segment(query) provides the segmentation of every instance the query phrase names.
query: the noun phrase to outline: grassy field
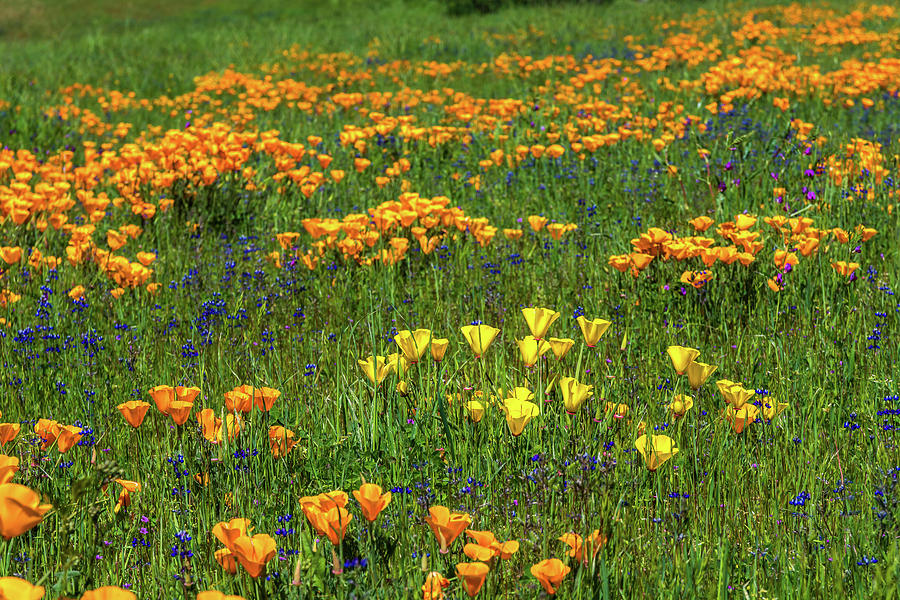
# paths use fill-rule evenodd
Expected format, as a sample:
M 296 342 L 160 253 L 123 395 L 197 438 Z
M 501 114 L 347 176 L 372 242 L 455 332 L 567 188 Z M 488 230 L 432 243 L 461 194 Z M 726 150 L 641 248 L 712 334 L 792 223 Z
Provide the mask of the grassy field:
M 900 91 L 900 16 L 891 4 L 637 2 L 513 8 L 482 16 L 447 17 L 438 3 L 174 2 L 47 0 L 0 5 L 0 355 L 0 598 L 134 598 L 266 598 L 538 598 L 896 598 L 900 569 L 898 390 Z

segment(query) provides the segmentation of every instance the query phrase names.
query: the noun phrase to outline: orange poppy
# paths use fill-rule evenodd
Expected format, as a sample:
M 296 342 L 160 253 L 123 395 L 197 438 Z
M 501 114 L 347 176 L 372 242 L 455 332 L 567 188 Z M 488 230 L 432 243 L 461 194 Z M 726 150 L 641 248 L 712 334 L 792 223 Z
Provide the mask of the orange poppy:
M 249 519 L 243 518 L 234 518 L 233 520 L 220 522 L 213 526 L 212 533 L 220 542 L 228 548 L 232 548 L 235 540 L 240 537 L 248 535 L 251 530 Z
M 200 389 L 196 387 L 175 386 L 175 399 L 179 401 L 187 402 L 192 404 L 196 398 L 200 393 Z
M 359 502 L 364 518 L 371 522 L 375 521 L 382 510 L 390 503 L 392 496 L 390 491 L 382 494 L 382 488 L 378 485 L 367 483 L 363 483 L 358 490 L 352 492 L 357 501 Z
M 471 522 L 471 517 L 465 513 L 450 512 L 446 507 L 439 506 L 432 506 L 429 510 L 430 516 L 424 519 L 426 523 L 430 526 L 441 547 L 441 553 L 447 553 L 447 548 L 468 526 Z
M 47 419 L 39 419 L 34 426 L 34 433 L 40 437 L 42 441 L 41 448 L 42 451 L 47 449 L 55 443 L 60 431 L 60 425 L 56 421 Z
M 244 413 L 248 413 L 252 410 L 253 404 L 253 390 L 252 386 L 245 385 L 241 385 L 224 394 L 226 407 L 229 412 L 233 412 L 238 411 Z
M 192 408 L 192 404 L 190 402 L 175 400 L 168 406 L 168 413 L 172 418 L 176 425 L 183 425 L 189 419 Z
M 252 537 L 242 536 L 235 539 L 231 549 L 237 559 L 251 577 L 256 578 L 262 575 L 265 571 L 266 564 L 276 555 L 276 544 L 273 538 L 266 534 L 259 534 Z
M 489 566 L 482 562 L 476 562 L 474 563 L 459 563 L 456 567 L 457 576 L 461 580 L 466 593 L 471 597 L 475 597 L 484 585 L 485 579 L 489 571 Z
M 75 445 L 80 440 L 82 436 L 80 427 L 71 425 L 66 426 L 60 426 L 57 438 L 57 446 L 60 453 L 65 453 Z
M 207 408 L 200 411 L 197 415 L 197 420 L 201 427 L 203 437 L 211 443 L 216 444 L 222 442 L 222 434 L 221 429 L 222 423 L 221 419 L 216 418 L 215 411 L 211 408 Z
M 0 599 L 21 600 L 39 600 L 44 597 L 45 591 L 44 587 L 34 585 L 24 579 L 9 576 L 7 577 L 0 577 Z
M 53 508 L 51 504 L 42 504 L 38 493 L 25 486 L 12 483 L 0 484 L 0 534 L 7 540 L 14 538 L 34 528 L 42 519 L 47 512 Z
M 175 399 L 175 389 L 170 386 L 164 385 L 160 385 L 150 389 L 148 392 L 160 412 L 164 414 L 169 414 L 169 409 L 171 404 Z
M 533 576 L 537 578 L 546 592 L 551 595 L 556 593 L 561 582 L 571 569 L 562 563 L 559 559 L 553 558 L 546 559 L 532 566 L 530 570 Z
M 146 414 L 150 407 L 150 403 L 136 400 L 132 400 L 118 405 L 118 409 L 126 420 L 132 427 L 136 428 L 140 426 L 145 418 Z
M 137 600 L 137 596 L 132 592 L 116 586 L 106 586 L 93 590 L 87 591 L 82 595 L 81 600 Z
M 21 427 L 21 425 L 17 423 L 0 423 L 0 446 L 1 446 L 15 439 L 19 432 Z
M 426 580 L 421 589 L 423 593 L 423 600 L 440 600 L 444 598 L 444 588 L 448 587 L 450 583 L 448 579 L 444 577 L 439 572 L 433 571 L 426 576 Z
M 271 409 L 275 401 L 281 394 L 281 392 L 272 388 L 264 387 L 253 390 L 253 399 L 256 407 L 263 412 L 269 412 Z
M 271 426 L 268 433 L 270 446 L 272 453 L 275 458 L 280 458 L 286 455 L 294 447 L 297 442 L 295 439 L 295 433 L 281 426 Z
M 0 455 L 0 485 L 11 482 L 15 474 L 19 469 L 19 457 L 12 457 L 4 455 Z
M 214 552 L 215 559 L 226 572 L 232 575 L 236 574 L 237 570 L 237 559 L 230 549 L 226 548 L 222 548 Z
M 118 513 L 123 507 L 126 508 L 131 504 L 131 499 L 130 494 L 140 492 L 141 486 L 139 482 L 121 479 L 115 479 L 114 481 L 119 484 L 122 488 L 119 494 L 116 505 L 113 512 Z

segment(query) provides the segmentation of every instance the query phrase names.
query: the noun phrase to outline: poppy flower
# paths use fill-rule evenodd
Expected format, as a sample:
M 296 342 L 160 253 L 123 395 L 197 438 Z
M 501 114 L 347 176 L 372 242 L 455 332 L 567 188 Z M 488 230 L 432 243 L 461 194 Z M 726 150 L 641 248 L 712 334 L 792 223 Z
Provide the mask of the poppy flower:
M 456 569 L 457 576 L 462 582 L 464 588 L 470 597 L 475 597 L 484 585 L 485 579 L 489 571 L 489 566 L 482 562 L 477 562 L 473 563 L 461 563 L 457 564 Z
M 521 340 L 515 340 L 518 347 L 524 363 L 526 367 L 531 367 L 537 362 L 538 358 L 547 352 L 551 348 L 549 343 L 531 336 L 527 336 Z
M 403 355 L 402 353 L 391 353 L 386 358 L 386 368 L 388 369 L 387 373 L 394 373 L 401 377 L 406 374 L 409 363 Z
M 725 418 L 731 424 L 733 429 L 736 434 L 740 434 L 750 425 L 755 421 L 759 413 L 758 406 L 748 403 L 738 409 L 733 406 L 728 406 L 725 410 Z
M 500 396 L 504 396 L 504 403 L 511 400 L 522 401 L 530 401 L 534 399 L 534 394 L 529 388 L 519 386 L 514 388 L 504 395 L 504 391 L 502 388 L 498 390 Z
M 373 384 L 377 386 L 381 384 L 390 371 L 390 369 L 386 364 L 384 356 L 370 356 L 363 360 L 357 361 L 360 368 Z
M 281 426 L 271 426 L 268 431 L 268 435 L 271 451 L 274 458 L 280 458 L 286 455 L 294 447 L 297 442 L 295 439 L 295 433 Z
M 405 359 L 411 364 L 415 364 L 421 359 L 425 352 L 429 350 L 432 333 L 429 329 L 418 329 L 414 331 L 402 330 L 393 338 L 399 347 Z
M 689 381 L 690 387 L 695 391 L 699 390 L 705 382 L 717 369 L 717 365 L 711 365 L 695 361 L 691 361 L 686 368 L 686 372 Z
M 509 560 L 518 550 L 521 544 L 516 540 L 511 540 L 497 544 L 497 550 L 499 557 L 503 560 Z
M 226 547 L 215 551 L 214 556 L 217 563 L 228 573 L 232 575 L 236 574 L 237 570 L 237 559 L 230 549 Z
M 354 496 L 360 505 L 364 518 L 370 522 L 374 522 L 380 513 L 391 501 L 392 495 L 390 491 L 382 493 L 382 488 L 375 484 L 363 483 L 358 490 L 352 492 Z
M 236 415 L 230 413 L 225 416 L 225 423 L 227 434 L 229 441 L 233 441 L 239 434 L 243 427 L 243 420 L 240 415 Z
M 0 455 L 0 485 L 11 482 L 15 474 L 19 469 L 19 458 L 14 456 L 13 457 L 4 455 Z
M 527 220 L 529 224 L 535 232 L 539 231 L 545 226 L 548 221 L 548 218 L 542 216 L 536 215 L 528 216 Z
M 150 389 L 148 392 L 160 412 L 164 414 L 169 414 L 169 408 L 171 404 L 175 399 L 175 390 L 172 386 L 160 385 Z
M 466 409 L 471 420 L 475 423 L 479 423 L 483 418 L 485 410 L 484 404 L 479 401 L 473 400 L 466 403 Z
M 471 325 L 463 326 L 461 330 L 477 359 L 481 358 L 495 338 L 499 334 L 500 330 L 485 324 Z
M 442 361 L 449 345 L 449 339 L 437 339 L 433 338 L 430 345 L 430 349 L 433 360 L 437 362 Z
M 175 400 L 186 402 L 193 404 L 196 398 L 200 393 L 201 389 L 194 387 L 176 386 L 174 390 L 175 392 Z
M 585 341 L 588 347 L 595 347 L 612 322 L 602 319 L 587 320 L 584 316 L 580 315 L 577 320 Z
M 755 391 L 744 388 L 742 384 L 731 382 L 728 380 L 719 380 L 717 385 L 726 402 L 737 411 L 743 408 L 748 401 L 755 393 Z
M 835 261 L 830 264 L 835 271 L 835 272 L 842 276 L 849 277 L 860 267 L 860 264 L 855 262 L 839 261 Z
M 571 415 L 575 414 L 586 400 L 593 394 L 593 386 L 581 383 L 572 377 L 562 377 L 558 383 L 559 388 L 562 394 L 566 411 Z
M 689 364 L 701 354 L 699 350 L 691 348 L 673 345 L 667 348 L 667 352 L 678 375 L 683 375 L 687 369 Z
M 37 586 L 32 584 L 26 580 L 16 577 L 6 576 L 8 577 L 0 577 L 0 600 L 39 600 L 44 597 L 45 589 L 43 586 Z
M 225 393 L 224 394 L 226 410 L 230 413 L 239 412 L 246 414 L 251 412 L 253 405 L 253 401 L 254 391 L 252 386 L 246 385 L 240 385 Z
M 541 340 L 544 338 L 550 326 L 560 317 L 560 313 L 551 309 L 543 308 L 530 308 L 523 308 L 522 312 L 532 336 L 536 339 Z
M 280 397 L 281 392 L 272 388 L 266 387 L 254 389 L 253 394 L 254 404 L 260 411 L 269 412 L 273 406 L 275 401 Z
M 13 247 L 3 246 L 5 247 L 0 247 L 0 258 L 9 265 L 11 265 L 19 262 L 22 256 L 22 248 L 17 246 Z
M 635 441 L 635 446 L 642 455 L 649 470 L 654 471 L 673 456 L 680 451 L 674 444 L 674 440 L 667 436 L 661 435 L 654 435 L 652 436 L 642 435 Z
M 34 431 L 37 436 L 41 438 L 42 442 L 41 447 L 42 451 L 46 450 L 55 443 L 60 431 L 60 425 L 57 421 L 42 418 L 38 420 L 34 427 Z
M 568 556 L 573 558 L 579 562 L 586 561 L 590 559 L 584 556 L 584 550 L 587 549 L 590 554 L 590 558 L 596 555 L 606 542 L 608 538 L 604 535 L 600 534 L 599 530 L 594 530 L 586 540 L 576 533 L 567 533 L 557 539 L 568 545 L 571 549 L 566 552 Z
M 0 423 L 0 446 L 4 445 L 9 442 L 15 439 L 19 432 L 21 427 L 20 423 Z
M 488 563 L 497 555 L 496 549 L 489 546 L 484 546 L 473 543 L 466 543 L 463 549 L 464 554 L 472 560 Z
M 567 574 L 570 572 L 571 568 L 563 564 L 559 559 L 553 558 L 546 559 L 532 566 L 530 570 L 531 574 L 538 579 L 544 589 L 548 594 L 552 595 L 556 593 L 560 584 Z
M 471 522 L 471 516 L 465 513 L 452 512 L 444 506 L 436 505 L 429 509 L 430 516 L 424 518 L 425 521 L 431 528 L 440 545 L 442 555 L 447 553 L 447 549 L 452 542 L 466 529 Z
M 276 555 L 276 544 L 273 538 L 266 534 L 258 534 L 252 537 L 242 536 L 234 540 L 231 550 L 241 565 L 252 578 L 259 578 L 265 571 L 266 564 Z
M 778 402 L 773 399 L 764 399 L 763 404 L 762 411 L 764 418 L 771 421 L 789 407 L 789 403 L 784 403 Z
M 126 420 L 132 427 L 137 428 L 141 425 L 151 405 L 147 402 L 136 400 L 132 400 L 118 405 L 117 408 Z
M 690 408 L 692 408 L 694 403 L 692 397 L 678 393 L 667 407 L 675 419 L 683 417 Z
M 175 400 L 168 406 L 168 413 L 172 418 L 176 425 L 183 425 L 189 419 L 193 404 L 185 401 Z
M 326 516 L 332 508 L 342 508 L 346 506 L 349 498 L 345 492 L 339 490 L 335 490 L 330 492 L 320 494 L 316 496 L 309 496 L 301 497 L 299 501 L 302 510 L 312 526 L 321 535 L 328 535 L 329 525 Z
M 136 258 L 143 266 L 148 267 L 155 261 L 157 255 L 153 253 L 140 251 L 136 253 Z
M 450 585 L 450 581 L 438 572 L 432 571 L 426 576 L 426 580 L 421 589 L 423 593 L 423 600 L 442 600 L 444 597 L 444 589 Z
M 233 595 L 227 595 L 220 591 L 207 590 L 198 593 L 195 600 L 245 600 L 243 596 Z
M 236 518 L 229 521 L 220 522 L 213 526 L 212 533 L 226 548 L 232 548 L 234 540 L 242 536 L 247 536 L 252 529 L 250 526 L 250 520 L 245 518 Z
M 81 427 L 70 425 L 65 426 L 60 426 L 57 438 L 57 446 L 60 453 L 65 453 L 75 445 L 82 438 Z
M 139 482 L 120 479 L 113 480 L 122 487 L 118 497 L 116 506 L 114 508 L 114 512 L 118 513 L 123 507 L 127 508 L 131 503 L 131 499 L 130 494 L 140 492 L 141 486 Z
M 36 492 L 25 486 L 13 483 L 0 484 L 0 534 L 7 540 L 14 538 L 34 528 L 42 519 L 45 514 L 53 508 L 51 504 L 42 504 L 40 496 Z
M 698 232 L 705 232 L 708 228 L 716 222 L 708 216 L 701 216 L 690 220 L 689 222 L 694 228 Z
M 548 341 L 551 349 L 557 361 L 561 361 L 564 357 L 574 345 L 574 340 L 567 338 L 554 338 L 550 337 Z
M 106 586 L 93 590 L 87 591 L 81 596 L 81 600 L 137 600 L 137 596 L 132 592 L 117 586 Z
M 474 540 L 476 544 L 484 546 L 490 546 L 497 543 L 494 533 L 490 531 L 481 531 L 466 529 L 466 535 Z
M 318 521 L 324 534 L 327 536 L 333 545 L 338 546 L 341 542 L 346 534 L 347 527 L 354 517 L 344 507 L 340 506 L 334 506 L 326 510 L 322 510 L 318 517 Z
M 540 414 L 540 410 L 538 406 L 531 402 L 517 400 L 515 399 L 507 399 L 504 404 L 504 410 L 506 414 L 506 418 L 510 433 L 514 436 L 518 436 L 522 434 L 525 428 L 532 418 Z
M 222 440 L 222 434 L 221 430 L 222 420 L 216 417 L 215 412 L 212 408 L 207 408 L 200 411 L 197 415 L 197 420 L 201 427 L 203 437 L 208 441 L 214 444 L 219 444 Z
M 630 409 L 628 405 L 620 403 L 618 404 L 610 402 L 607 402 L 604 409 L 605 413 L 612 413 L 612 417 L 615 419 L 622 419 L 627 416 Z

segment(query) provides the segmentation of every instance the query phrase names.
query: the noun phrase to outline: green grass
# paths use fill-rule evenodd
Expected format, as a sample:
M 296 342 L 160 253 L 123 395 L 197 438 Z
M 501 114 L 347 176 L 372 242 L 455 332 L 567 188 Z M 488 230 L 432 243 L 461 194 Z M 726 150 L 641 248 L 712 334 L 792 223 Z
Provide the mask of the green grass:
M 510 54 L 612 57 L 635 64 L 623 36 L 643 33 L 642 45 L 663 42 L 662 21 L 709 19 L 699 37 L 719 40 L 727 55 L 749 46 L 729 35 L 752 4 L 637 2 L 509 9 L 482 17 L 448 18 L 436 3 L 298 3 L 260 2 L 95 2 L 85 9 L 63 0 L 3 9 L 0 59 L 0 130 L 3 146 L 46 158 L 72 148 L 76 168 L 84 162 L 84 141 L 107 142 L 119 154 L 151 127 L 182 130 L 216 108 L 194 95 L 171 108 L 105 110 L 96 96 L 65 93 L 75 83 L 156 99 L 194 93 L 200 76 L 232 69 L 260 81 L 289 79 L 323 87 L 340 79 L 282 53 L 293 46 L 316 53 L 345 52 L 361 60 L 327 59 L 353 73 L 371 71 L 373 81 L 344 79 L 319 102 L 336 92 L 454 89 L 480 99 L 522 99 L 527 110 L 510 118 L 509 143 L 478 133 L 467 144 L 368 139 L 366 173 L 352 172 L 357 150 L 336 140 L 346 124 L 371 124 L 359 111 L 305 113 L 282 104 L 269 111 L 256 109 L 243 131 L 278 130 L 280 140 L 303 143 L 316 134 L 347 178 L 305 197 L 296 187 L 280 190 L 273 156 L 251 152 L 257 190 L 245 190 L 237 176 L 224 173 L 209 187 L 178 183 L 164 193 L 175 205 L 147 220 L 111 204 L 93 239 L 107 249 L 106 231 L 131 222 L 144 231 L 117 253 L 133 261 L 137 250 L 158 252 L 151 281 L 162 284 L 156 296 L 139 287 L 113 300 L 114 283 L 96 265 L 65 262 L 68 235 L 6 220 L 0 227 L 0 244 L 64 258 L 58 271 L 6 268 L 0 288 L 22 296 L 3 309 L 1 420 L 22 423 L 22 433 L 2 451 L 21 460 L 14 481 L 40 492 L 56 507 L 32 532 L 0 543 L 3 572 L 47 587 L 47 597 L 72 597 L 103 585 L 131 585 L 141 598 L 191 598 L 209 588 L 253 598 L 389 598 L 418 596 L 428 570 L 452 578 L 462 554 L 462 536 L 445 555 L 423 519 L 435 504 L 472 514 L 472 528 L 522 543 L 516 555 L 494 566 L 479 597 L 535 597 L 543 591 L 528 569 L 543 558 L 559 557 L 572 566 L 558 596 L 577 598 L 721 598 L 894 597 L 899 571 L 896 443 L 898 300 L 897 210 L 898 100 L 892 83 L 864 94 L 879 103 L 875 110 L 826 104 L 830 91 L 804 97 L 778 92 L 735 102 L 735 116 L 712 118 L 703 107 L 718 98 L 700 91 L 667 90 L 658 78 L 697 80 L 715 61 L 673 64 L 664 72 L 619 72 L 583 92 L 651 118 L 667 100 L 712 123 L 656 152 L 648 142 L 622 141 L 577 160 L 565 136 L 566 156 L 483 170 L 478 164 L 494 149 L 549 142 L 538 136 L 577 118 L 579 107 L 554 94 L 581 70 L 563 69 L 507 77 L 478 69 Z M 517 242 L 498 235 L 484 248 L 452 225 L 434 254 L 411 251 L 397 266 L 360 266 L 329 249 L 314 271 L 291 263 L 273 234 L 302 230 L 305 217 L 343 217 L 399 198 L 400 177 L 379 188 L 372 177 L 405 156 L 412 166 L 402 177 L 423 197 L 446 195 L 469 216 L 527 231 Z M 712 281 L 697 291 L 678 278 L 701 263 L 657 259 L 636 279 L 607 264 L 650 226 L 693 236 L 688 220 L 703 213 L 722 223 L 745 211 L 757 215 L 766 245 L 751 266 L 716 264 Z M 369 566 L 332 574 L 332 544 L 316 537 L 301 511 L 299 497 L 358 488 L 363 480 L 396 490 L 380 519 L 368 528 L 351 495 L 352 519 L 338 560 L 366 559 Z M 819 253 L 801 259 L 778 294 L 767 288 L 776 241 L 763 216 L 811 216 L 819 228 L 871 226 L 879 233 L 866 243 L 823 240 Z M 276 539 L 280 552 L 263 579 L 228 575 L 215 563 L 213 525 L 240 516 Z M 356 359 L 396 352 L 395 331 L 422 327 L 452 341 L 442 364 L 427 359 L 409 370 L 407 398 L 396 393 L 396 373 L 376 389 L 363 377 Z M 194 416 L 204 406 L 223 416 L 223 394 L 239 384 L 275 387 L 282 394 L 269 414 L 254 411 L 239 438 L 214 446 L 201 437 Z M 713 381 L 721 376 L 791 404 L 783 414 L 737 435 L 719 415 L 724 405 Z M 202 390 L 188 425 L 177 427 L 154 407 L 137 431 L 126 425 L 115 406 L 161 385 L 195 385 Z M 528 334 L 521 307 L 550 306 L 563 314 L 549 334 L 577 342 L 567 358 L 525 368 L 513 341 Z M 521 385 L 531 387 L 542 412 L 515 438 L 497 409 L 472 424 L 460 399 Z M 855 139 L 881 140 L 887 179 L 866 175 L 840 184 L 805 172 Z M 719 366 L 685 418 L 673 422 L 665 408 L 674 394 L 690 391 L 665 354 L 673 343 L 698 348 L 704 361 Z M 789 37 L 771 43 L 826 72 L 878 48 L 872 43 L 819 52 Z M 657 471 L 648 471 L 634 446 L 640 424 L 674 438 L 681 451 Z M 39 417 L 85 427 L 85 442 L 60 455 L 55 446 L 42 451 L 32 428 Z M 598 529 L 610 540 L 586 567 L 566 557 L 561 534 Z M 555 373 L 594 385 L 594 395 L 575 416 L 566 416 L 559 393 L 547 390 Z M 121 139 L 54 116 L 67 97 L 108 124 L 133 124 Z M 483 359 L 474 359 L 459 330 L 476 319 L 503 330 Z M 412 68 L 395 77 L 376 68 L 392 60 L 462 62 L 462 70 L 437 78 Z M 381 112 L 416 115 L 416 126 L 451 124 L 446 103 L 428 108 L 391 105 Z M 518 221 L 534 213 L 579 226 L 558 242 Z M 273 459 L 266 435 L 271 424 L 294 430 L 300 442 L 284 459 Z M 596 349 L 583 344 L 575 315 L 613 321 Z M 116 476 L 142 482 L 131 506 L 115 514 Z M 825 142 L 808 147 L 791 133 L 790 118 L 811 122 Z M 830 267 L 835 259 L 862 263 L 852 283 Z M 865 20 L 869 31 L 897 32 L 897 18 Z M 215 96 L 233 114 L 243 99 L 239 88 Z M 628 418 L 612 419 L 605 402 L 628 404 Z M 647 94 L 623 101 L 625 76 Z M 790 211 L 772 199 L 776 185 L 788 189 Z M 118 197 L 110 169 L 97 189 Z M 84 304 L 65 296 L 74 285 L 86 286 Z M 791 96 L 786 114 L 772 106 L 771 96 Z M 296 243 L 304 253 L 313 242 L 304 232 Z M 145 188 L 142 197 L 157 203 L 161 193 Z M 466 595 L 454 579 L 447 597 Z M 265 257 L 281 250 L 281 269 Z M 481 172 L 480 191 L 465 181 Z M 289 585 L 297 567 L 303 585 Z M 709 168 L 696 151 L 710 150 Z M 320 169 L 308 154 L 299 162 Z

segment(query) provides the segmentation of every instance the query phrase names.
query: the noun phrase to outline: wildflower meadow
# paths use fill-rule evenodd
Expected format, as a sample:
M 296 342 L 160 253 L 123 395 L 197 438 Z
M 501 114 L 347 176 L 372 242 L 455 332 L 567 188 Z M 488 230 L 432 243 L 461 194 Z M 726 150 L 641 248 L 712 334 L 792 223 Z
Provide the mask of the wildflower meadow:
M 891 2 L 580 2 L 502 7 L 488 14 L 451 14 L 438 2 L 160 2 L 47 0 L 0 6 L 0 599 L 531 598 L 897 598 L 900 578 L 900 388 L 900 227 L 900 8 Z

